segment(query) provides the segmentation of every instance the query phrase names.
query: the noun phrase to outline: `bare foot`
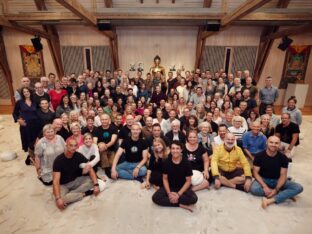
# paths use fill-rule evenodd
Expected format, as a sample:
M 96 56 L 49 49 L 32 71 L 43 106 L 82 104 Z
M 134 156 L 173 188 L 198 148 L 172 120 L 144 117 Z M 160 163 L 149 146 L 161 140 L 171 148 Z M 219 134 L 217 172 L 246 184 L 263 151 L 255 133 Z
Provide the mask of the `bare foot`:
M 108 179 L 106 175 L 104 175 L 99 178 L 104 181 L 105 183 Z
M 264 197 L 262 200 L 261 207 L 264 209 L 266 209 L 269 204 L 268 203 L 268 199 Z
M 191 212 L 193 212 L 194 206 L 195 205 L 187 205 L 179 204 L 179 207 L 187 210 Z
M 290 199 L 294 202 L 296 202 L 297 201 L 295 197 L 291 197 Z
M 144 183 L 141 183 L 140 187 L 141 189 L 145 189 L 146 187 L 146 182 L 142 182 Z
M 160 187 L 159 186 L 153 185 L 153 186 L 156 191 L 159 190 Z

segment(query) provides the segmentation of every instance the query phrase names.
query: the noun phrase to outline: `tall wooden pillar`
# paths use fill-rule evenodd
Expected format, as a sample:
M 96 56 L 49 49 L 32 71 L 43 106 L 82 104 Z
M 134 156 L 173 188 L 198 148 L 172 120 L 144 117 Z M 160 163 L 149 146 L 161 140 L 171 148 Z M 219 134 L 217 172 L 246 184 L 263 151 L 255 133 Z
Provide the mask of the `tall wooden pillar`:
M 12 105 L 16 104 L 15 103 L 13 85 L 13 83 L 11 71 L 8 62 L 5 47 L 3 37 L 3 31 L 1 25 L 0 28 L 0 65 L 4 72 L 5 78 L 9 88 L 10 97 Z
M 47 40 L 48 45 L 51 53 L 54 65 L 55 66 L 58 77 L 60 78 L 65 75 L 64 74 L 64 70 L 62 61 L 61 50 L 60 42 L 58 33 L 56 27 L 53 25 L 43 25 L 44 30 L 47 32 L 50 37 Z M 39 11 L 45 11 L 49 10 L 47 8 L 44 0 L 34 0 L 36 6 Z

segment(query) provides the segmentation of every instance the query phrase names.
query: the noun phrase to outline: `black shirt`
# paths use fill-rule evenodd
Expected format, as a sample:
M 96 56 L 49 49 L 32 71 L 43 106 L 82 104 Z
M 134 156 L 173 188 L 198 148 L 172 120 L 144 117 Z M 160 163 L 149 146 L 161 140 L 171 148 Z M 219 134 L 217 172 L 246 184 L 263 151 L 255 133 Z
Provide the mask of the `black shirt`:
M 39 118 L 40 124 L 42 127 L 43 129 L 44 125 L 48 124 L 52 124 L 52 123 L 55 118 L 55 113 L 50 110 L 47 111 L 49 112 L 42 112 L 40 108 L 38 111 L 37 109 L 37 114 Z
M 123 140 L 129 137 L 131 137 L 131 129 L 128 128 L 127 125 L 124 125 L 120 130 L 118 134 L 118 138 L 120 139 L 124 139 Z
M 192 170 L 204 171 L 203 156 L 206 152 L 206 150 L 203 146 L 199 144 L 196 150 L 194 151 L 189 151 L 185 146 L 184 156 L 185 154 L 186 159 L 190 162 Z
M 284 127 L 283 124 L 278 124 L 276 127 L 275 132 L 280 134 L 280 137 L 281 141 L 286 143 L 290 144 L 292 140 L 292 134 L 296 133 L 300 133 L 299 126 L 296 124 L 292 122 L 290 122 L 290 124 L 288 126 Z M 295 145 L 299 145 L 299 136 L 298 139 Z
M 110 142 L 113 135 L 118 135 L 117 128 L 112 124 L 111 123 L 107 129 L 105 129 L 101 126 L 99 126 L 96 130 L 94 134 L 94 136 L 98 138 L 98 143 L 102 142 L 107 143 L 109 143 Z M 114 145 L 109 148 L 111 151 L 114 147 Z
M 92 127 L 94 128 L 91 130 L 86 126 L 87 127 L 83 127 L 81 130 L 82 135 L 86 134 L 84 133 L 89 133 L 93 135 L 91 136 L 95 136 L 96 131 L 96 127 Z
M 146 139 L 147 146 L 151 149 L 152 152 L 153 150 L 153 145 L 154 137 L 152 136 Z M 166 136 L 162 135 L 159 137 L 165 142 L 166 146 L 170 146 L 170 142 Z
M 139 162 L 143 159 L 142 155 L 143 151 L 147 149 L 148 148 L 146 143 L 145 140 L 141 139 L 141 138 L 136 141 L 135 141 L 130 138 L 126 138 L 121 144 L 120 147 L 125 150 L 125 160 L 130 163 Z
M 160 158 L 157 161 L 154 154 L 152 151 L 150 158 L 148 168 L 150 170 L 153 172 L 154 171 L 162 172 L 162 170 L 164 159 Z
M 209 122 L 211 126 L 212 130 L 212 132 L 214 132 L 218 133 L 218 126 L 219 128 L 218 124 L 213 121 L 212 121 L 210 122 Z
M 172 158 L 172 156 L 168 156 L 170 157 L 163 163 L 163 174 L 166 174 L 168 177 L 168 179 L 170 190 L 177 191 L 178 191 L 182 188 L 186 181 L 186 177 L 192 176 L 193 175 L 190 163 L 185 159 L 182 158 L 182 161 L 178 164 L 173 163 Z
M 280 172 L 281 168 L 288 168 L 288 158 L 283 154 L 279 152 L 273 157 L 268 156 L 266 152 L 267 151 L 263 151 L 255 155 L 254 163 L 253 161 L 254 166 L 260 167 L 259 175 L 262 177 L 270 179 L 278 179 L 280 176 Z
M 71 131 L 66 129 L 67 128 L 63 128 L 65 127 L 63 126 L 60 131 L 57 132 L 57 134 L 63 137 L 64 141 L 66 141 L 68 137 L 70 137 L 72 135 Z
M 44 94 L 41 96 L 39 96 L 35 91 L 33 94 L 33 100 L 36 104 L 37 107 L 39 107 L 40 102 L 42 99 L 46 99 L 49 103 L 50 101 L 50 97 L 45 91 Z
M 66 184 L 70 182 L 75 180 L 78 177 L 82 176 L 82 169 L 78 166 L 82 163 L 87 163 L 88 161 L 81 153 L 77 152 L 75 152 L 72 158 L 67 158 L 64 154 L 64 153 L 58 156 L 57 157 L 54 162 L 53 167 L 53 172 L 59 172 L 61 173 L 60 184 Z

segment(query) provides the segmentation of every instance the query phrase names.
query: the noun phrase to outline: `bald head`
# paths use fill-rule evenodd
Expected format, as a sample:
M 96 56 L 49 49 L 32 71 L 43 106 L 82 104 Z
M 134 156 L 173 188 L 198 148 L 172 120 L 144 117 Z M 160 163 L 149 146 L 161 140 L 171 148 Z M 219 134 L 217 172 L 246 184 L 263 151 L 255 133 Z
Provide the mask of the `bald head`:
M 272 136 L 268 138 L 267 143 L 267 152 L 272 155 L 275 155 L 279 149 L 280 145 L 280 139 L 276 136 Z

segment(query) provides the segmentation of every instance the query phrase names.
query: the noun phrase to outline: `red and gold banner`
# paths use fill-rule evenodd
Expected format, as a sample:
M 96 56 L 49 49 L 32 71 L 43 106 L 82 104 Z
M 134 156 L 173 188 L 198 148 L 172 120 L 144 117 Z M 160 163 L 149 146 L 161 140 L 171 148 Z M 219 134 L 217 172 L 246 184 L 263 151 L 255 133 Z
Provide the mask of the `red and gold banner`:
M 22 51 L 26 53 L 32 54 L 36 53 L 36 52 L 35 48 L 31 45 L 21 45 L 19 46 L 21 50 Z

